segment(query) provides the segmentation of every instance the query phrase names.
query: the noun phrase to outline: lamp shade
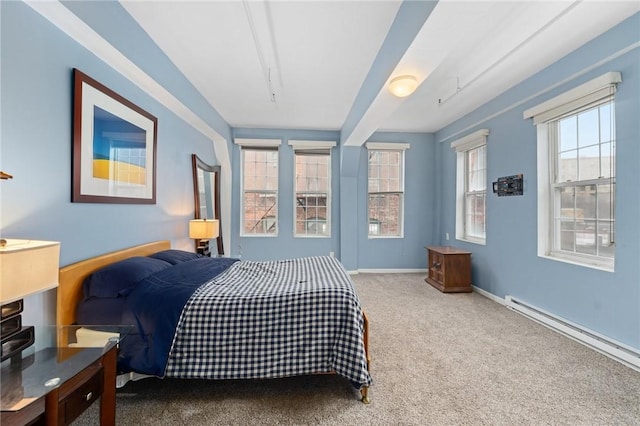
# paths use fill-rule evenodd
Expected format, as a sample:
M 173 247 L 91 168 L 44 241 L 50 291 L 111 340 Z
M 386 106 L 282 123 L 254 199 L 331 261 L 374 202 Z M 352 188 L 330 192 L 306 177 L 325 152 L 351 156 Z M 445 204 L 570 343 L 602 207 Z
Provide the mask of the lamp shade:
M 393 78 L 390 82 L 388 88 L 390 92 L 394 95 L 398 97 L 406 97 L 412 94 L 416 89 L 418 85 L 417 79 L 413 76 L 409 75 L 403 75 Z
M 219 221 L 214 219 L 213 220 L 201 219 L 195 219 L 189 221 L 189 237 L 193 239 L 210 239 L 215 238 L 219 236 Z
M 57 287 L 58 283 L 60 243 L 47 241 L 7 239 L 5 245 L 0 247 L 0 302 L 4 304 L 46 290 Z

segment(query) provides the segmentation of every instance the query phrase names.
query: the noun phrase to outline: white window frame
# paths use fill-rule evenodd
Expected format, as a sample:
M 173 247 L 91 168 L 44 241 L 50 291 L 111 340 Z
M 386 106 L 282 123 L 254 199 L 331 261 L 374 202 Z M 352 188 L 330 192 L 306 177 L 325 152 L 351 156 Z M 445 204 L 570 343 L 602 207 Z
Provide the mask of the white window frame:
M 331 189 L 332 181 L 332 150 L 336 145 L 336 141 L 317 141 L 295 140 L 289 140 L 288 144 L 291 146 L 294 152 L 293 171 L 294 180 L 293 189 L 293 234 L 295 238 L 331 238 L 331 219 L 332 193 Z M 297 197 L 296 184 L 297 174 L 295 157 L 298 153 L 303 154 L 306 152 L 319 155 L 328 154 L 328 159 L 326 205 L 326 217 L 325 219 L 326 233 L 322 234 L 303 234 L 297 233 Z
M 472 243 L 486 245 L 486 217 L 487 195 L 487 175 L 485 175 L 484 191 L 474 191 L 473 194 L 480 194 L 484 193 L 485 201 L 484 224 L 485 232 L 482 237 L 469 234 L 466 224 L 467 210 L 466 196 L 471 193 L 468 189 L 468 153 L 476 148 L 485 147 L 485 154 L 484 163 L 486 168 L 487 162 L 487 137 L 489 134 L 489 129 L 481 129 L 464 137 L 456 140 L 451 143 L 451 148 L 456 151 L 456 216 L 455 235 L 457 240 L 466 241 Z
M 392 238 L 404 238 L 405 194 L 405 183 L 406 169 L 405 165 L 406 161 L 405 156 L 405 151 L 410 148 L 410 144 L 406 143 L 367 142 L 366 147 L 368 151 L 386 151 L 401 152 L 401 160 L 402 174 L 400 177 L 401 182 L 400 183 L 401 188 L 400 193 L 400 217 L 398 218 L 399 224 L 399 235 L 373 235 L 369 233 L 371 228 L 369 225 L 370 221 L 369 212 L 369 196 L 370 198 L 368 179 L 369 177 L 367 172 L 367 235 L 369 239 Z M 369 170 L 368 156 L 367 154 L 367 171 Z
M 279 190 L 279 147 L 282 142 L 280 139 L 250 139 L 236 138 L 233 142 L 240 147 L 240 214 L 240 237 L 277 237 L 279 232 L 279 198 L 278 194 Z M 276 151 L 278 155 L 278 189 L 266 191 L 275 194 L 276 213 L 275 218 L 275 233 L 271 234 L 265 233 L 245 233 L 244 228 L 244 168 L 244 150 L 259 150 L 261 149 Z M 273 216 L 268 216 L 268 218 L 273 218 Z
M 524 119 L 532 118 L 537 130 L 538 214 L 538 256 L 544 258 L 611 272 L 615 270 L 615 257 L 608 258 L 554 250 L 554 207 L 556 150 L 554 134 L 557 120 L 566 116 L 573 115 L 602 103 L 611 101 L 615 109 L 615 95 L 617 83 L 621 82 L 622 78 L 620 72 L 608 72 L 573 89 L 531 108 L 523 112 Z M 615 116 L 612 124 L 615 127 Z

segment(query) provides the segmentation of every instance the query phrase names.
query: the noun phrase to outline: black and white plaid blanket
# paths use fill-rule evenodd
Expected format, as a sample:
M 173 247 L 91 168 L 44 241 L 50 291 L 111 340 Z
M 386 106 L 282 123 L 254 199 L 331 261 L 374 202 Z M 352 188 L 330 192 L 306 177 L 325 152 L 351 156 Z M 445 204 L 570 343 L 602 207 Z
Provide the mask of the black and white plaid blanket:
M 363 318 L 360 303 L 350 278 L 341 263 L 333 257 L 324 256 L 264 262 L 244 261 L 237 262 L 211 281 L 199 288 L 184 307 L 176 331 L 165 373 L 167 377 L 186 378 L 233 379 L 272 378 L 333 371 L 349 379 L 358 387 L 371 385 L 371 378 L 368 372 L 363 342 Z

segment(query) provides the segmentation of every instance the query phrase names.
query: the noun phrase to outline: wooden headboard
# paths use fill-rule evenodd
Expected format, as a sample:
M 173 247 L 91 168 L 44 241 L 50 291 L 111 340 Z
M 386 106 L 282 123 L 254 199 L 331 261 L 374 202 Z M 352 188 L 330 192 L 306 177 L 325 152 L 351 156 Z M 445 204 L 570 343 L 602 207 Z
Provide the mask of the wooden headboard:
M 76 321 L 76 309 L 83 297 L 83 283 L 86 277 L 96 270 L 115 262 L 128 258 L 136 256 L 147 256 L 154 253 L 172 248 L 169 240 L 162 240 L 132 247 L 101 255 L 91 258 L 60 268 L 59 273 L 59 285 L 57 291 L 57 325 L 60 326 L 74 324 Z

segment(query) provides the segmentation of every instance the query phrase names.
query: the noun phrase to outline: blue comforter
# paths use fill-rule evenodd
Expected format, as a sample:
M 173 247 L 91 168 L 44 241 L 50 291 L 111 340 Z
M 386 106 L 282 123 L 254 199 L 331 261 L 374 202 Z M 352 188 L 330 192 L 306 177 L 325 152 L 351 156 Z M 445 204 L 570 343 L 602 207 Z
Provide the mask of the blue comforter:
M 132 371 L 163 377 L 179 318 L 184 306 L 195 291 L 202 285 L 208 282 L 231 266 L 238 259 L 222 258 L 208 258 L 204 257 L 177 264 L 158 272 L 140 281 L 126 298 L 122 319 L 122 324 L 134 326 L 134 330 L 125 337 L 120 345 L 118 367 L 120 374 Z

